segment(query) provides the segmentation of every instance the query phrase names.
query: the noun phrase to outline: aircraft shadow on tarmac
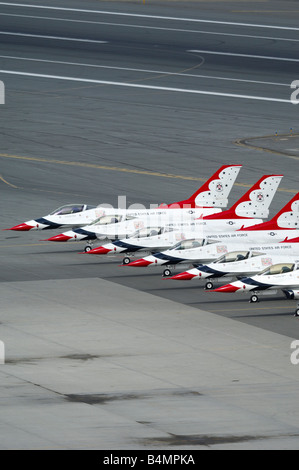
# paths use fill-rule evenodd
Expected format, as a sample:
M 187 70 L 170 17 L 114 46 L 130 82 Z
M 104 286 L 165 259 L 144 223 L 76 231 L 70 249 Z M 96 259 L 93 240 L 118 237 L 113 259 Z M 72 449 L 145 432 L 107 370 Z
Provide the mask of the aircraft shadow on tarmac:
M 294 317 L 294 315 L 292 310 L 291 308 L 289 312 L 268 313 L 264 314 L 260 313 L 256 313 L 245 315 L 233 315 L 230 317 L 234 319 L 251 318 L 259 318 L 278 317 Z
M 199 302 L 192 302 L 188 303 L 188 305 L 201 303 L 210 305 L 213 304 L 218 305 L 229 304 L 233 303 L 234 305 L 238 305 L 242 306 L 250 304 L 250 297 L 236 298 L 234 298 L 232 293 L 232 297 L 225 299 L 220 299 L 216 300 L 211 295 L 210 302 L 209 299 L 203 301 L 199 300 Z M 273 307 L 277 306 L 276 302 L 278 301 L 287 302 L 287 299 L 283 296 L 274 296 L 274 295 L 270 297 L 272 298 L 261 298 L 260 302 L 254 305 L 261 305 L 265 303 L 273 302 Z

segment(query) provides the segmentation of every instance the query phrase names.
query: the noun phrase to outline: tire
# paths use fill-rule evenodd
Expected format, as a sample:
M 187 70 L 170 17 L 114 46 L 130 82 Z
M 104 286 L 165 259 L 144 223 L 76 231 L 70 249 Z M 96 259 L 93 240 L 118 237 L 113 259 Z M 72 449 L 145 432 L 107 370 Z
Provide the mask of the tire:
M 85 252 L 88 252 L 92 250 L 92 247 L 89 245 L 87 245 L 84 249 Z
M 299 317 L 299 308 L 297 308 L 294 315 L 295 317 Z
M 255 303 L 259 302 L 259 299 L 257 295 L 252 295 L 251 299 L 250 300 L 251 303 Z
M 123 264 L 125 265 L 130 263 L 130 261 L 131 261 L 129 257 L 125 257 L 123 260 Z
M 170 269 L 165 269 L 163 273 L 163 277 L 167 277 L 171 276 L 172 273 L 171 273 Z
M 208 281 L 205 286 L 206 291 L 207 290 L 209 290 L 213 289 L 214 286 L 212 282 L 210 281 Z

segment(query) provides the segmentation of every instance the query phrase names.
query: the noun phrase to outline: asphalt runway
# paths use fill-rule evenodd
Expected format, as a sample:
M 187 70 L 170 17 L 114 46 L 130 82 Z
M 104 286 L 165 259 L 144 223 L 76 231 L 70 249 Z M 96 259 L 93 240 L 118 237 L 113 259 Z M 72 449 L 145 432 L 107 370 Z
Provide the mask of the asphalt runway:
M 0 196 L 0 225 L 3 229 L 46 214 L 65 203 L 118 204 L 118 196 L 126 196 L 127 207 L 136 202 L 145 206 L 187 198 L 223 164 L 243 164 L 229 201 L 231 205 L 265 173 L 285 175 L 271 207 L 271 217 L 298 192 L 298 106 L 291 103 L 291 83 L 298 78 L 298 9 L 294 2 L 220 2 L 109 2 L 51 1 L 51 9 L 37 1 L 21 5 L 0 3 L 0 78 L 5 84 L 5 105 L 1 105 Z M 123 257 L 103 257 L 80 254 L 85 243 L 50 243 L 42 240 L 60 232 L 0 232 L 1 340 L 6 344 L 6 363 L 0 366 L 6 409 L 1 425 L 0 448 L 173 448 L 265 448 L 296 448 L 299 423 L 291 405 L 296 406 L 297 370 L 290 362 L 290 342 L 298 337 L 299 323 L 293 315 L 297 302 L 285 300 L 281 294 L 263 298 L 257 306 L 233 295 L 207 293 L 197 282 L 163 281 L 160 269 L 118 267 Z M 40 433 L 41 420 L 33 421 L 29 427 L 14 415 L 15 404 L 20 403 L 22 417 L 37 413 L 33 399 L 42 404 L 44 398 L 43 420 L 51 413 L 51 403 L 66 437 L 55 435 L 57 425 L 50 420 L 48 431 Z M 214 344 L 221 342 L 225 331 L 224 359 L 209 366 L 207 351 L 208 336 Z M 84 412 L 82 404 L 95 404 L 104 424 L 93 437 L 86 423 L 93 411 Z M 206 402 L 192 417 L 197 395 L 210 399 L 207 413 L 202 415 Z M 285 392 L 288 400 L 274 420 L 271 415 Z M 169 399 L 175 410 L 168 421 L 166 410 L 159 422 L 158 410 L 165 410 Z M 215 399 L 224 416 L 217 430 L 217 413 L 212 412 Z M 268 393 L 277 384 L 277 392 L 265 412 Z M 244 400 L 253 390 L 259 405 Z M 93 379 L 99 370 L 104 372 L 105 380 Z M 85 334 L 76 347 L 81 325 Z M 191 371 L 201 355 L 208 361 L 199 364 Z M 69 418 L 69 408 L 74 409 L 77 420 Z M 187 381 L 184 364 L 191 360 Z M 138 414 L 140 398 L 146 412 Z M 154 359 L 161 360 L 158 376 Z M 182 436 L 174 444 L 169 435 Z M 159 350 L 149 350 L 153 340 Z M 170 326 L 172 311 L 177 322 Z M 79 372 L 77 383 L 71 371 Z M 226 379 L 221 372 L 222 367 L 228 371 Z M 172 340 L 166 342 L 168 327 Z M 150 408 L 156 406 L 154 414 L 150 418 Z M 244 411 L 238 419 L 238 405 Z M 49 372 L 39 375 L 46 365 Z M 175 357 L 180 365 L 175 372 Z M 130 393 L 136 398 L 125 400 Z M 195 327 L 200 346 L 196 344 Z M 95 331 L 101 331 L 97 342 Z M 123 356 L 133 358 L 125 363 Z

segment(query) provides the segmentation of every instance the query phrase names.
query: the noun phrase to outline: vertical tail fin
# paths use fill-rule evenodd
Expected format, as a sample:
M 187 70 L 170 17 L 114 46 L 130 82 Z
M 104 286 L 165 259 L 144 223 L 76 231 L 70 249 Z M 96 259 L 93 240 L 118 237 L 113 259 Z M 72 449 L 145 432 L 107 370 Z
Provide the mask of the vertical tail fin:
M 240 229 L 248 231 L 249 230 L 255 231 L 262 230 L 289 230 L 299 229 L 299 191 L 278 213 L 278 214 L 269 221 L 243 229 Z
M 228 198 L 242 165 L 224 165 L 191 196 L 187 199 L 167 206 L 168 207 L 172 206 L 181 207 L 189 207 L 193 208 L 200 207 L 214 207 L 218 208 L 223 207 L 227 207 L 228 203 Z
M 265 175 L 249 190 L 229 209 L 219 214 L 214 214 L 204 217 L 205 220 L 214 219 L 224 219 L 231 218 L 229 219 L 248 218 L 258 218 L 260 219 L 269 217 L 269 209 L 277 190 L 283 176 L 284 175 Z

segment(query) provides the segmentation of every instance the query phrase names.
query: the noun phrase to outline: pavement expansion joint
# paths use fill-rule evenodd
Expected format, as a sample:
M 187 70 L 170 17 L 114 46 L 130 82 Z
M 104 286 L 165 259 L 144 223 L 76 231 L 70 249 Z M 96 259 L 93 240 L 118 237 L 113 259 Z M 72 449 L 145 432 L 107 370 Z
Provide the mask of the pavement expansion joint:
M 270 135 L 257 137 L 250 137 L 238 139 L 234 141 L 235 144 L 253 149 L 267 152 L 292 158 L 299 158 L 299 133 L 280 134 L 276 133 L 274 135 Z

